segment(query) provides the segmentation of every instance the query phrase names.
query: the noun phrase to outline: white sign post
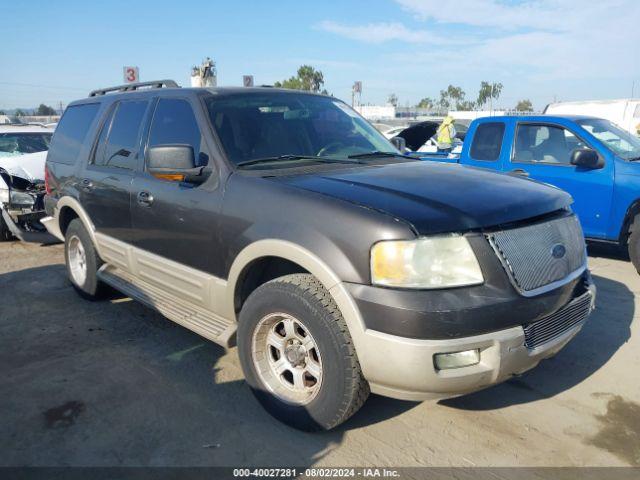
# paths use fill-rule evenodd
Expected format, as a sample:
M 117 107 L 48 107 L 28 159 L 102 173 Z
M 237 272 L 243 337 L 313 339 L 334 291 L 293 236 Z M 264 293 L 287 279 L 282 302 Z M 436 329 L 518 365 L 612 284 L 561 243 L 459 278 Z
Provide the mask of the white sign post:
M 124 82 L 127 83 L 134 83 L 139 81 L 139 68 L 136 66 L 126 66 L 124 67 L 123 68 L 123 72 Z
M 246 87 L 253 87 L 254 85 L 254 77 L 251 75 L 244 75 L 243 78 L 243 86 Z

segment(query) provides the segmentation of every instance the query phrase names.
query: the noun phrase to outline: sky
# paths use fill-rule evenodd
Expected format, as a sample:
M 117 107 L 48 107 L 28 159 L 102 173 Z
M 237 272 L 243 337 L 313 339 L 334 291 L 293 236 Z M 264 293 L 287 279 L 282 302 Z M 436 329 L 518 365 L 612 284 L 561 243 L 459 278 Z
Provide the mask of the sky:
M 242 75 L 253 74 L 257 85 L 268 84 L 292 76 L 301 64 L 309 64 L 323 72 L 328 92 L 349 102 L 354 80 L 363 81 L 362 103 L 383 104 L 391 92 L 397 95 L 400 106 L 413 105 L 424 97 L 436 98 L 450 84 L 463 87 L 468 99 L 475 100 L 481 81 L 502 82 L 503 90 L 497 106 L 512 108 L 520 99 L 530 99 L 539 110 L 552 101 L 613 98 L 640 97 L 640 1 L 636 0 L 458 0 L 446 1 L 414 0 L 324 1 L 172 0 L 89 1 L 0 0 L 2 43 L 0 50 L 0 108 L 33 107 L 43 103 L 55 106 L 86 96 L 91 89 L 123 83 L 122 68 L 126 65 L 139 66 L 141 80 L 170 78 L 188 87 L 191 67 L 209 55 L 217 64 L 219 85 L 242 85 Z

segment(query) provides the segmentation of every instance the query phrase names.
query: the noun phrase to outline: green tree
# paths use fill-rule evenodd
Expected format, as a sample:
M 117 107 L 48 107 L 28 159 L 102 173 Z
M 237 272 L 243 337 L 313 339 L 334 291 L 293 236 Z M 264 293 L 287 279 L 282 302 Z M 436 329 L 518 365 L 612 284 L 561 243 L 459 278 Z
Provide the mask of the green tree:
M 56 115 L 57 112 L 51 107 L 41 103 L 35 112 L 35 115 L 42 116 L 49 116 Z
M 324 83 L 324 77 L 322 72 L 313 68 L 311 65 L 302 65 L 297 71 L 297 76 L 293 76 L 288 79 L 281 81 L 283 82 L 278 81 L 274 83 L 274 87 L 315 92 L 327 93 L 326 90 L 321 90 Z
M 490 83 L 482 80 L 478 95 L 477 102 L 478 107 L 483 107 L 489 101 L 491 111 L 493 108 L 493 99 L 497 100 L 500 96 L 503 86 L 500 82 L 494 82 Z
M 525 100 L 520 100 L 517 104 L 515 108 L 516 111 L 525 112 L 529 112 L 533 111 L 533 107 L 532 102 L 528 99 L 523 99 Z
M 21 109 L 16 109 L 14 114 L 15 114 L 16 117 L 26 116 L 26 112 L 25 112 Z
M 395 107 L 397 107 L 398 103 L 398 98 L 396 94 L 395 93 L 391 93 L 388 97 L 387 99 L 387 103 L 394 106 Z
M 457 103 L 456 108 L 457 110 L 462 111 L 469 111 L 474 110 L 475 106 L 476 106 L 474 102 L 468 100 L 464 100 Z
M 418 108 L 427 109 L 431 109 L 435 106 L 435 102 L 432 98 L 426 97 L 422 99 L 421 99 L 419 103 L 415 106 Z
M 465 98 L 466 94 L 462 88 L 451 85 L 449 85 L 446 90 L 440 90 L 440 98 L 438 104 L 441 108 L 446 109 L 452 108 L 459 109 L 459 107 L 465 106 Z

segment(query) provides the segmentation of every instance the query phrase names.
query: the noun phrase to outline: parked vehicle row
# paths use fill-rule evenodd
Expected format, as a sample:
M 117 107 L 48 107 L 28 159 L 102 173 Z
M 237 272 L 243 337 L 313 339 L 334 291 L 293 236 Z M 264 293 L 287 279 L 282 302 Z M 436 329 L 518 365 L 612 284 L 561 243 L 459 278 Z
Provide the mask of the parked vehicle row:
M 46 228 L 65 243 L 65 258 L 70 281 L 82 296 L 96 298 L 108 284 L 208 339 L 227 347 L 236 345 L 247 382 L 260 403 L 279 420 L 304 430 L 333 429 L 362 407 L 370 391 L 395 398 L 413 400 L 460 395 L 493 385 L 523 372 L 560 350 L 581 328 L 594 306 L 595 289 L 588 270 L 583 234 L 568 194 L 534 181 L 456 165 L 423 162 L 403 154 L 345 103 L 329 96 L 269 88 L 181 89 L 169 80 L 93 91 L 89 97 L 70 104 L 57 127 L 46 162 Z
M 572 207 L 579 217 L 586 236 L 589 240 L 614 242 L 628 249 L 630 257 L 636 269 L 640 271 L 640 139 L 605 119 L 582 116 L 545 116 L 497 117 L 482 118 L 472 122 L 460 156 L 456 158 L 422 155 L 422 159 L 452 162 L 528 177 L 553 185 L 570 193 L 574 200 Z

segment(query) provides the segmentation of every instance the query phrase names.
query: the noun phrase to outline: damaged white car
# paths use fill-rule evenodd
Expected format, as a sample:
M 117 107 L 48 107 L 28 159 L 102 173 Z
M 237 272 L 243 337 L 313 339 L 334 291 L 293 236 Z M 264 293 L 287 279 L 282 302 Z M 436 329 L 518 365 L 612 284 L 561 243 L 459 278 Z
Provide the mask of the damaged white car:
M 10 240 L 16 237 L 25 241 L 45 241 L 48 234 L 39 220 L 44 216 L 45 174 L 44 167 L 53 129 L 35 125 L 0 125 L 0 241 Z

